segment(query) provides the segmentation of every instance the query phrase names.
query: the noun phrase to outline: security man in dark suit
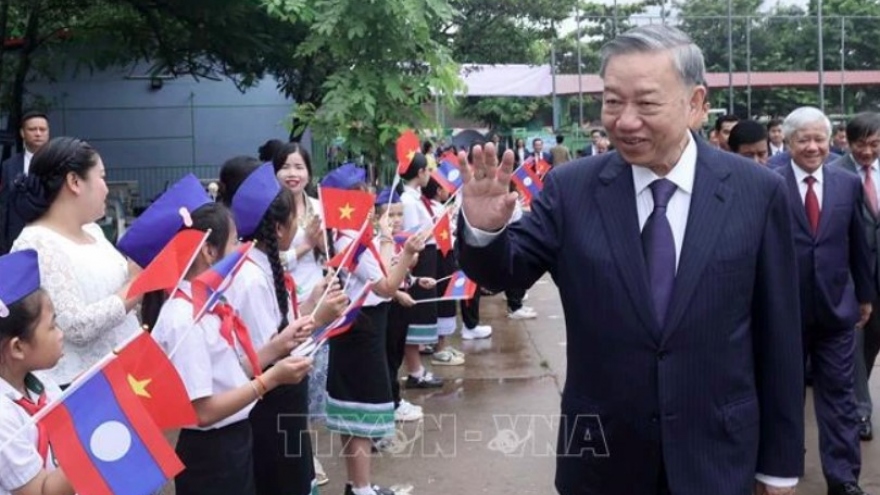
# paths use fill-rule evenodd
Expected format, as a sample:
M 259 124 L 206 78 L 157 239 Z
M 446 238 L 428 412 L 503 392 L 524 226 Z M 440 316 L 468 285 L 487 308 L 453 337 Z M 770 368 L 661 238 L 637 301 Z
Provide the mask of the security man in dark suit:
M 21 119 L 20 134 L 24 149 L 22 153 L 17 153 L 0 164 L 0 255 L 8 253 L 13 243 L 24 227 L 24 222 L 10 203 L 13 186 L 16 178 L 20 175 L 27 175 L 31 160 L 34 154 L 49 141 L 50 137 L 49 125 L 47 115 L 41 112 L 32 111 L 25 114 Z

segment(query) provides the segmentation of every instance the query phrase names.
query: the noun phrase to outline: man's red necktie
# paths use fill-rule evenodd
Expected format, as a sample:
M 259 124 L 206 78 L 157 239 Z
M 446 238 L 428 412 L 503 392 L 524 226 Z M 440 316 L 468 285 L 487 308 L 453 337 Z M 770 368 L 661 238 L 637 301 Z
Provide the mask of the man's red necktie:
M 809 176 L 804 179 L 808 186 L 808 189 L 805 198 L 805 205 L 806 215 L 814 236 L 817 234 L 819 225 L 820 211 L 819 201 L 813 186 L 817 182 L 814 176 Z

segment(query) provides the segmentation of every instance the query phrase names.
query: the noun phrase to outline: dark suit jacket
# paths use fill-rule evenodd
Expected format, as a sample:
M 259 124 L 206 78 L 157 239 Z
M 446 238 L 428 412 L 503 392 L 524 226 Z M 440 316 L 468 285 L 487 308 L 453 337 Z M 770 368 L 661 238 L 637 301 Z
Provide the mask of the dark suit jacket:
M 0 164 L 0 254 L 7 254 L 11 248 L 13 241 L 17 238 L 24 226 L 24 221 L 11 206 L 10 199 L 14 180 L 18 175 L 23 173 L 24 165 L 24 155 L 20 153 L 11 157 Z
M 866 238 L 871 254 L 871 266 L 874 279 L 875 288 L 880 289 L 880 218 L 875 217 L 871 212 L 866 203 L 863 200 L 862 213 L 863 222 L 865 226 Z M 831 166 L 835 167 L 839 167 L 855 174 L 861 179 L 858 173 L 859 168 L 852 158 L 852 154 L 848 154 L 832 162 Z M 880 307 L 874 309 L 880 312 Z
M 553 159 L 552 155 L 548 152 L 547 151 L 543 151 L 542 150 L 541 155 L 546 162 L 551 165 L 553 165 Z M 532 157 L 536 155 L 533 151 L 526 156 L 527 159 Z
M 876 294 L 871 272 L 870 255 L 862 214 L 862 188 L 859 178 L 837 167 L 823 166 L 823 195 L 818 234 L 814 237 L 808 222 L 804 205 L 792 167 L 786 166 L 776 169 L 787 181 L 789 202 L 795 221 L 794 236 L 798 262 L 802 318 L 803 325 L 818 325 L 832 329 L 851 330 L 859 318 L 859 303 L 873 302 Z
M 752 492 L 756 472 L 779 477 L 799 477 L 803 472 L 803 377 L 800 324 L 791 218 L 784 183 L 779 176 L 738 156 L 721 152 L 698 140 L 698 161 L 686 232 L 665 329 L 656 324 L 641 241 L 631 166 L 615 152 L 578 160 L 552 170 L 531 210 L 484 249 L 468 246 L 459 235 L 460 264 L 468 275 L 485 288 L 529 287 L 548 270 L 558 287 L 567 327 L 567 376 L 562 402 L 563 425 L 558 446 L 556 485 L 561 494 L 655 495 L 662 466 L 675 495 L 740 495 Z

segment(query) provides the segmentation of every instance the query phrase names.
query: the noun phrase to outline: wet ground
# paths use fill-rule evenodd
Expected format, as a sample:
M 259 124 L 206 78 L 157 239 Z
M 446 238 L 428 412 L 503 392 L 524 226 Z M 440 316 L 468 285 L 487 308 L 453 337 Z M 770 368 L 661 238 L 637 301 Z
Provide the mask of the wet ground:
M 433 367 L 434 372 L 449 381 L 442 390 L 433 392 L 405 392 L 407 399 L 425 408 L 426 420 L 423 424 L 402 424 L 398 434 L 399 449 L 394 454 L 384 454 L 374 461 L 374 482 L 386 486 L 412 487 L 411 495 L 530 494 L 553 495 L 555 430 L 565 366 L 565 331 L 555 286 L 545 278 L 533 287 L 526 302 L 540 313 L 536 320 L 512 321 L 506 318 L 506 304 L 502 295 L 482 298 L 481 314 L 484 323 L 492 325 L 495 331 L 491 339 L 465 342 L 453 341 L 455 345 L 467 353 L 467 364 L 462 367 Z M 826 489 L 817 454 L 818 442 L 811 398 L 808 390 L 806 474 L 797 492 L 806 495 L 825 495 Z M 344 466 L 331 450 L 338 449 L 338 439 L 319 434 L 317 448 L 332 481 L 320 490 L 326 494 L 343 494 Z M 863 462 L 862 487 L 875 495 L 880 494 L 880 441 L 879 437 L 872 442 L 862 443 Z M 879 369 L 871 385 L 875 397 L 880 397 Z

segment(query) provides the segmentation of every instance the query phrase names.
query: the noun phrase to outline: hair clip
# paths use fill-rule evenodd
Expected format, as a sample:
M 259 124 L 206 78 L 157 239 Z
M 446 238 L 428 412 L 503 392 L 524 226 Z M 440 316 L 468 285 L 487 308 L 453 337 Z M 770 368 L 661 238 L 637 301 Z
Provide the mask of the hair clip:
M 0 302 L 0 318 L 5 318 L 9 316 L 9 309 L 6 305 L 1 299 Z
M 187 228 L 191 228 L 193 225 L 193 221 L 191 217 L 190 212 L 184 207 L 179 208 L 179 213 L 182 219 L 184 224 Z

